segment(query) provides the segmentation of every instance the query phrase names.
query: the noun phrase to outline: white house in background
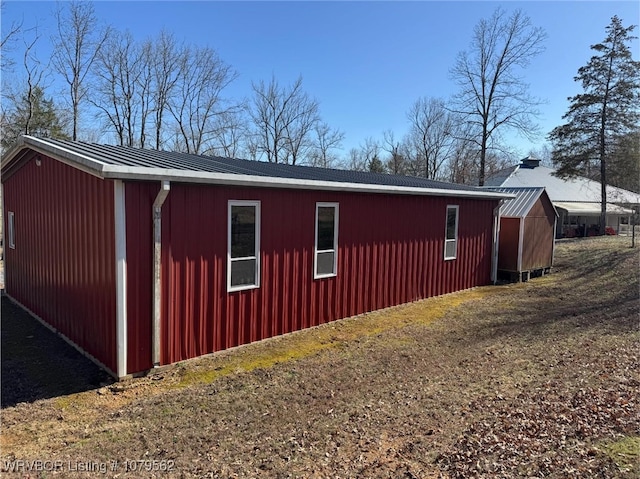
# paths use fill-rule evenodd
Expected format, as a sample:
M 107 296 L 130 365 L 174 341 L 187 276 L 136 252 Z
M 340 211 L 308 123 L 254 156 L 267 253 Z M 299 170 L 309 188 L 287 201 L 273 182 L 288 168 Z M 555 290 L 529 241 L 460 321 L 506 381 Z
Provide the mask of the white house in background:
M 556 237 L 586 236 L 591 232 L 597 231 L 601 209 L 600 202 L 601 195 L 600 188 L 600 183 L 581 177 L 565 180 L 552 175 L 556 170 L 540 165 L 540 160 L 530 157 L 522 159 L 520 164 L 498 171 L 486 180 L 485 186 L 496 187 L 545 187 L 547 193 L 559 214 L 556 232 Z M 607 186 L 607 226 L 612 228 L 618 233 L 627 231 L 634 208 L 640 205 L 640 194 L 612 186 Z

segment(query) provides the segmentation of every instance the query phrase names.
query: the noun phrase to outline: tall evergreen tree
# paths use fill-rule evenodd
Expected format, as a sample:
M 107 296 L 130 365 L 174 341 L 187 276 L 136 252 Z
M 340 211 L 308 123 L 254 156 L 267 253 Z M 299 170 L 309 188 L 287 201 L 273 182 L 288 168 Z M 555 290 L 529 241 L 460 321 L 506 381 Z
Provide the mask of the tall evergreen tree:
M 640 128 L 631 133 L 620 138 L 613 147 L 612 153 L 607 162 L 607 176 L 609 180 L 609 184 L 635 192 L 640 193 Z
M 571 177 L 582 173 L 601 182 L 601 204 L 600 233 L 604 234 L 606 223 L 606 204 L 607 164 L 621 138 L 638 128 L 640 101 L 640 62 L 633 60 L 629 44 L 635 37 L 631 35 L 635 26 L 624 27 L 620 18 L 614 16 L 606 29 L 607 36 L 603 42 L 590 46 L 596 53 L 587 64 L 579 69 L 575 81 L 581 82 L 584 92 L 569 98 L 570 102 L 569 111 L 562 117 L 568 122 L 557 127 L 550 133 L 549 138 L 553 145 L 552 159 L 558 170 L 557 175 L 561 177 Z M 592 167 L 596 169 L 596 173 L 591 172 Z
M 4 152 L 13 145 L 21 135 L 28 135 L 61 139 L 70 139 L 60 114 L 51 98 L 47 99 L 41 86 L 36 85 L 25 92 L 13 106 L 11 110 L 3 115 L 1 142 L 2 148 Z

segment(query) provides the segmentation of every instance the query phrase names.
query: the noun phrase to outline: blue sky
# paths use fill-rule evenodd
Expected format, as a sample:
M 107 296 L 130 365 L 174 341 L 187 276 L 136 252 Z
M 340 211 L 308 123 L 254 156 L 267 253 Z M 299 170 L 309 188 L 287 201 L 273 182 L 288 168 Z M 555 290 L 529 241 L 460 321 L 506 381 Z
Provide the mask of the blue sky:
M 530 16 L 533 24 L 547 30 L 546 51 L 533 61 L 526 73 L 532 94 L 547 100 L 541 108 L 540 127 L 545 134 L 560 123 L 568 106 L 567 97 L 580 92 L 580 85 L 572 80 L 591 55 L 589 46 L 604 39 L 606 27 L 614 13 L 622 18 L 624 25 L 640 24 L 640 1 L 528 2 L 241 2 L 95 2 L 96 12 L 102 21 L 142 39 L 154 35 L 164 27 L 186 42 L 215 48 L 223 59 L 237 70 L 240 76 L 227 94 L 235 98 L 250 97 L 251 83 L 276 77 L 281 84 L 289 84 L 302 74 L 304 89 L 319 101 L 323 120 L 345 132 L 344 153 L 371 137 L 381 140 L 384 130 L 392 130 L 399 139 L 408 129 L 406 111 L 419 96 L 449 98 L 456 90 L 448 74 L 458 52 L 468 48 L 475 24 L 482 18 L 488 18 L 499 5 L 509 11 L 519 8 Z M 24 2 L 7 1 L 2 12 L 3 29 L 13 21 L 23 21 L 25 28 L 37 24 L 44 37 L 36 53 L 46 63 L 50 53 L 48 38 L 53 32 L 53 2 Z M 522 156 L 543 143 L 544 137 L 534 144 L 512 135 L 506 139 Z M 639 59 L 639 42 L 633 44 L 634 58 Z

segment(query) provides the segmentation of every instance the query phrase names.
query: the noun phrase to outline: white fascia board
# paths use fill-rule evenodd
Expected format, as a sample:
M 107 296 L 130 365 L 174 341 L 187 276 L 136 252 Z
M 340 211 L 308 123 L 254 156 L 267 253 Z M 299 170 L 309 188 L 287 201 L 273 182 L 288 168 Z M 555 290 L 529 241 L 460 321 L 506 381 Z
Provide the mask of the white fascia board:
M 29 148 L 40 153 L 54 157 L 58 160 L 101 178 L 166 181 L 215 184 L 237 186 L 244 186 L 333 191 L 350 191 L 364 193 L 395 194 L 462 197 L 494 199 L 515 198 L 515 195 L 490 191 L 472 191 L 449 189 L 411 187 L 313 180 L 272 177 L 267 176 L 204 172 L 190 170 L 138 167 L 108 164 L 64 148 L 57 147 L 43 139 L 23 135 L 15 147 L 2 159 L 2 168 L 13 159 L 20 150 Z
M 492 199 L 513 198 L 516 195 L 486 191 L 472 191 L 448 189 L 410 187 L 356 183 L 312 180 L 223 173 L 201 172 L 185 170 L 138 167 L 132 167 L 117 165 L 106 165 L 103 170 L 104 178 L 148 180 L 167 180 L 175 182 L 204 183 L 237 186 L 244 186 L 335 191 L 349 191 L 367 193 L 383 193 L 417 195 L 467 197 Z
M 30 149 L 37 152 L 54 158 L 57 160 L 97 177 L 104 178 L 102 171 L 107 164 L 84 155 L 62 148 L 54 146 L 45 140 L 29 136 L 21 136 L 17 143 L 2 159 L 1 168 L 5 168 L 5 166 L 12 162 L 19 152 L 25 149 Z

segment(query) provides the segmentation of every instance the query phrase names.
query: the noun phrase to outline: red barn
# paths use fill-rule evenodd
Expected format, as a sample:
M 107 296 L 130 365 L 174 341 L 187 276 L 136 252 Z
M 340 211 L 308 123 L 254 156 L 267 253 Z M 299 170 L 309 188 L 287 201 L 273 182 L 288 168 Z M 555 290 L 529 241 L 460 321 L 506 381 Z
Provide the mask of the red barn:
M 82 350 L 118 378 L 190 358 L 374 310 L 490 283 L 494 273 L 498 206 L 503 193 L 409 177 L 276 164 L 26 137 L 1 160 L 4 193 L 6 294 Z

